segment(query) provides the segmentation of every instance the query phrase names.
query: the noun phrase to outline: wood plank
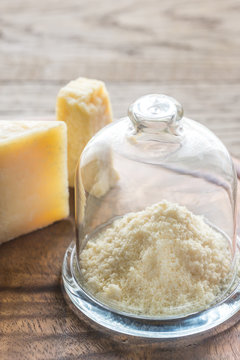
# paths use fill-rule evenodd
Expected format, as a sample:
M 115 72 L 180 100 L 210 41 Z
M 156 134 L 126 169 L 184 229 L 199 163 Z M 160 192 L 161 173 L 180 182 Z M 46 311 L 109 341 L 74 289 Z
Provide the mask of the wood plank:
M 36 0 L 1 0 L 0 7 L 1 20 L 0 25 L 0 41 L 1 65 L 0 80 L 63 80 L 67 81 L 81 74 L 90 77 L 102 78 L 108 81 L 166 81 L 195 83 L 201 81 L 217 83 L 223 81 L 238 84 L 240 77 L 239 67 L 240 45 L 239 2 L 235 0 L 221 0 L 209 2 L 208 0 L 162 0 L 150 0 L 146 2 L 136 0 L 116 2 L 109 0 L 102 1 L 100 6 L 97 0 L 82 1 L 74 0 L 64 2 L 43 0 L 36 5 Z

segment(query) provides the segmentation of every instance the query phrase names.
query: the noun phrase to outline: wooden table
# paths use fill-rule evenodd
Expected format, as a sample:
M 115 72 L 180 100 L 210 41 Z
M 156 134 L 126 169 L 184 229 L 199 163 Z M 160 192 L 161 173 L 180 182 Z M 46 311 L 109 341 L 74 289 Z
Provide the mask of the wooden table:
M 71 0 L 67 1 L 47 0 L 0 0 L 0 118 L 8 118 L 54 114 L 56 95 L 60 87 L 70 80 L 79 76 L 94 77 L 105 80 L 111 95 L 115 118 L 125 115 L 129 104 L 140 95 L 155 92 L 169 94 L 183 103 L 186 115 L 205 124 L 217 134 L 235 156 L 240 157 L 240 24 L 239 17 L 240 5 L 237 0 L 190 1 L 176 0 L 123 0 L 119 1 L 109 0 Z M 183 349 L 155 351 L 149 347 L 143 350 L 122 348 L 78 320 L 65 304 L 60 287 L 61 262 L 66 248 L 73 237 L 73 220 L 71 217 L 46 228 L 0 246 L 0 360 L 51 359 L 67 360 L 74 359 L 160 359 L 231 360 L 240 358 L 239 325 L 216 337 Z

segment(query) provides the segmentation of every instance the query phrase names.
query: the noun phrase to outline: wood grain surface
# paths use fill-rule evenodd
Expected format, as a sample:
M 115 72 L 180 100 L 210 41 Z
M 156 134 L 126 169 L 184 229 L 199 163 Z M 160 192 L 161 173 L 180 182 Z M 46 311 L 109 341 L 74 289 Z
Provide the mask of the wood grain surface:
M 240 23 L 239 18 L 240 4 L 238 0 L 123 0 L 119 1 L 109 0 L 71 0 L 67 1 L 53 0 L 0 0 L 0 118 L 24 118 L 28 116 L 54 115 L 56 95 L 60 87 L 70 80 L 80 76 L 95 77 L 106 81 L 111 96 L 115 118 L 126 115 L 128 104 L 143 94 L 158 92 L 173 96 L 181 102 L 187 116 L 205 124 L 217 134 L 235 156 L 240 157 Z M 73 217 L 0 246 L 0 360 L 53 359 L 65 360 L 76 359 L 133 359 L 236 360 L 240 358 L 240 324 L 220 335 L 182 349 L 158 350 L 150 347 L 143 349 L 123 348 L 78 320 L 64 302 L 60 285 L 61 266 L 64 253 L 73 236 L 73 219 Z

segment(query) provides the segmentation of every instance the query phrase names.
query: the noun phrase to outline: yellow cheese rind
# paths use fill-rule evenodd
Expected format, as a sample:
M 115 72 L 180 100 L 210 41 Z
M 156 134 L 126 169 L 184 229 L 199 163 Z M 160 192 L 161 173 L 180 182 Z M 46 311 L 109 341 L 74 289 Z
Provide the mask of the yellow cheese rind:
M 78 78 L 77 80 L 72 81 L 60 90 L 57 99 L 56 112 L 58 120 L 66 122 L 68 129 L 68 162 L 69 184 L 70 186 L 74 186 L 74 178 L 77 164 L 81 154 L 86 144 L 97 131 L 112 121 L 112 111 L 108 93 L 104 83 L 98 80 L 82 78 Z
M 48 225 L 69 215 L 68 192 L 67 165 L 67 131 L 65 123 L 54 121 L 0 121 L 0 244 L 18 236 Z

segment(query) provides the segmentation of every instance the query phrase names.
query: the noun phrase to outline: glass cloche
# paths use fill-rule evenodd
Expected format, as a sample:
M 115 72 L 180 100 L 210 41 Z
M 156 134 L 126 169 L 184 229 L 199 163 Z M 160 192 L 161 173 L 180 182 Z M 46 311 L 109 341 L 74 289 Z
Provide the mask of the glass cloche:
M 174 99 L 165 95 L 151 94 L 139 98 L 129 107 L 128 116 L 112 123 L 101 130 L 91 139 L 82 153 L 76 173 L 75 195 L 76 243 L 71 244 L 65 256 L 63 268 L 63 281 L 67 299 L 73 304 L 77 313 L 106 329 L 135 338 L 164 340 L 206 332 L 233 316 L 239 310 L 238 265 L 238 250 L 236 234 L 236 206 L 237 178 L 232 160 L 225 146 L 212 132 L 199 123 L 183 116 L 182 106 Z

